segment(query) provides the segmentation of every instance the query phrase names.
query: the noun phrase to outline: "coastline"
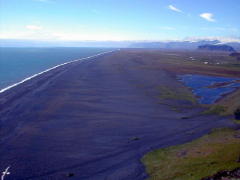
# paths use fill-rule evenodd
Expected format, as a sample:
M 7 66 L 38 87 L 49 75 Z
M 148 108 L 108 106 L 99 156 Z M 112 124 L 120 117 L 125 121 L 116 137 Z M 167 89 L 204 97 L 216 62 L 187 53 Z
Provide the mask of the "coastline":
M 213 128 L 230 126 L 234 125 L 227 118 L 214 115 L 199 115 L 200 107 L 187 108 L 182 111 L 175 111 L 169 105 L 159 104 L 159 92 L 158 85 L 171 86 L 175 89 L 180 89 L 184 87 L 170 72 L 160 69 L 156 70 L 141 68 L 145 64 L 151 64 L 151 57 L 139 55 L 139 52 L 135 52 L 123 50 L 102 56 L 98 56 L 96 61 L 85 61 L 67 66 L 62 66 L 52 71 L 20 85 L 14 91 L 10 90 L 0 94 L 0 114 L 1 118 L 0 127 L 1 162 L 0 169 L 4 169 L 11 164 L 11 178 L 20 179 L 34 179 L 45 178 L 66 179 L 67 174 L 74 173 L 73 179 L 89 179 L 93 180 L 106 179 L 142 180 L 148 178 L 144 168 L 139 159 L 146 153 L 154 149 L 184 143 L 197 138 L 209 132 Z M 182 100 L 175 99 L 171 103 L 177 105 L 182 105 Z
M 79 61 L 89 59 L 100 56 L 106 54 L 116 51 L 120 50 L 119 49 L 117 50 L 109 51 L 105 52 L 90 56 L 78 59 L 63 63 L 47 69 L 38 73 L 35 74 L 29 77 L 25 78 L 22 80 L 18 82 L 1 89 L 0 90 L 0 94 L 6 91 L 23 83 L 38 76 L 50 71 L 59 67 L 69 64 Z

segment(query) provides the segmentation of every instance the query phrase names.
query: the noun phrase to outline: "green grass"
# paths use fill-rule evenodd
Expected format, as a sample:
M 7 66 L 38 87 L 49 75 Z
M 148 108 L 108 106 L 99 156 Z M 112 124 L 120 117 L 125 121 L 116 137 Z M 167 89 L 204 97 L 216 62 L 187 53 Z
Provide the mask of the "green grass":
M 185 100 L 191 102 L 192 104 L 196 104 L 196 102 L 197 102 L 195 97 L 194 96 L 191 91 L 184 87 L 180 88 L 174 88 L 166 86 L 159 86 L 158 88 L 160 93 L 159 98 L 162 99 L 166 99 L 181 100 Z
M 202 113 L 205 114 L 210 114 L 227 115 L 234 115 L 234 112 L 238 109 L 240 108 L 240 89 L 239 89 L 233 93 L 230 94 L 226 96 L 216 103 L 210 106 L 206 106 L 209 108 L 207 110 Z
M 204 114 L 214 114 L 223 115 L 226 111 L 226 107 L 221 105 L 220 105 L 216 104 L 218 105 L 213 105 L 208 108 L 210 109 L 207 109 L 207 110 L 202 113 Z
M 232 119 L 234 123 L 239 124 L 240 124 L 240 120 L 234 118 Z
M 189 143 L 181 145 L 156 150 L 145 155 L 142 159 L 151 180 L 199 180 L 202 178 L 210 176 L 222 170 L 231 170 L 235 168 L 240 167 L 240 165 L 237 161 L 240 155 L 240 130 L 236 131 L 229 129 L 218 129 L 207 135 L 206 135 L 201 138 Z
M 224 113 L 222 114 L 226 115 L 230 115 L 234 114 L 235 111 L 239 108 L 240 108 L 240 89 L 239 89 L 233 93 L 230 94 L 225 97 L 217 103 L 218 105 L 225 106 L 226 108 Z

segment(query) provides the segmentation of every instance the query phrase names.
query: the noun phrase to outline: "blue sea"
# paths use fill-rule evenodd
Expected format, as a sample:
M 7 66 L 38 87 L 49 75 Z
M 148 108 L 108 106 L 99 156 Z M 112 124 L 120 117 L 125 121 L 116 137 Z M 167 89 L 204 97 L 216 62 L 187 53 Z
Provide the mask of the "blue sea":
M 90 56 L 109 51 L 114 50 L 113 48 L 77 48 L 67 47 L 45 48 L 29 48 L 25 47 L 23 48 L 1 47 L 0 50 L 0 90 L 8 86 L 18 82 L 28 77 L 60 64 L 74 60 Z

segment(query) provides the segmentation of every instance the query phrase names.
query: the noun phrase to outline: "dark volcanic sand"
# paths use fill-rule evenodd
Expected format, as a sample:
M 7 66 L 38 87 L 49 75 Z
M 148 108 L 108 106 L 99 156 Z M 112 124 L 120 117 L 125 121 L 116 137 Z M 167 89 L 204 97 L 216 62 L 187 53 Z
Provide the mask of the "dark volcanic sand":
M 232 125 L 230 121 L 225 118 L 216 116 L 201 116 L 197 114 L 202 110 L 198 107 L 188 108 L 180 112 L 172 110 L 170 106 L 159 103 L 157 85 L 170 85 L 176 88 L 182 88 L 182 84 L 176 80 L 175 75 L 164 70 L 145 69 L 141 67 L 142 63 L 152 63 L 147 59 L 141 59 L 137 52 L 119 51 L 88 60 L 64 66 L 56 69 L 0 94 L 0 138 L 0 170 L 3 171 L 7 166 L 11 166 L 10 170 L 11 174 L 5 179 L 55 179 L 59 180 L 63 179 L 112 180 L 138 180 L 147 178 L 140 160 L 145 153 L 153 149 L 186 142 L 198 137 L 208 132 L 212 128 Z M 191 118 L 181 118 L 187 116 L 194 116 Z M 176 100 L 176 104 L 182 104 Z

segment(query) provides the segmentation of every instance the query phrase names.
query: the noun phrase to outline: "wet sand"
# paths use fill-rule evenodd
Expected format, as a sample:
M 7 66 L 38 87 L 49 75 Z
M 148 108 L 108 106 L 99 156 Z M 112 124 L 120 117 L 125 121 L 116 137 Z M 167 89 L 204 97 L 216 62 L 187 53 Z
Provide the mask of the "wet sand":
M 151 66 L 152 60 L 142 56 L 136 51 L 129 51 L 125 50 L 103 55 L 95 58 L 62 66 L 26 82 L 5 92 L 0 95 L 0 171 L 11 165 L 9 179 L 58 179 L 115 180 L 141 180 L 147 177 L 140 159 L 146 153 L 154 149 L 187 142 L 196 138 L 210 131 L 210 129 L 218 127 L 233 126 L 227 118 L 213 115 L 198 115 L 203 109 L 198 105 L 175 112 L 170 106 L 159 102 L 157 85 L 169 85 L 175 88 L 183 88 L 182 84 L 178 82 L 174 73 L 160 67 L 158 69 L 142 68 L 146 64 Z M 175 100 L 170 103 L 182 104 L 187 103 Z

